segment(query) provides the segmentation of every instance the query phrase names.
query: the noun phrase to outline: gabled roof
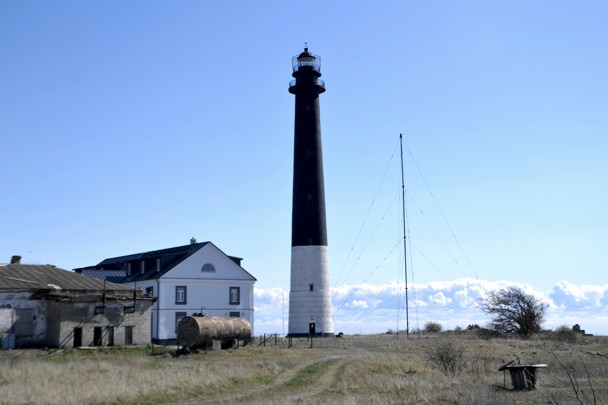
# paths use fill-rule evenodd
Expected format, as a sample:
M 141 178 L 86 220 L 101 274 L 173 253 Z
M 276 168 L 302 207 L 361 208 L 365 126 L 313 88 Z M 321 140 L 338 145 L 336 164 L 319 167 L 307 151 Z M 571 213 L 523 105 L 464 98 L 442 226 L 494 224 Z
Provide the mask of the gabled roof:
M 4 264 L 0 266 L 0 291 L 67 291 L 90 292 L 99 292 L 103 291 L 124 292 L 133 291 L 131 288 L 118 284 L 107 282 L 78 274 L 49 265 Z
M 93 277 L 106 278 L 112 273 L 113 281 L 125 283 L 155 279 L 159 278 L 199 250 L 208 244 L 214 245 L 210 242 L 201 242 L 164 249 L 133 254 L 105 259 L 95 266 L 74 269 L 75 272 L 89 275 Z M 225 255 L 238 265 L 245 273 L 250 275 L 254 280 L 256 279 L 240 266 L 242 258 Z M 116 276 L 116 271 L 120 271 L 123 277 L 120 281 Z M 141 263 L 144 262 L 144 274 L 141 273 Z M 127 270 L 130 265 L 131 275 L 127 277 Z

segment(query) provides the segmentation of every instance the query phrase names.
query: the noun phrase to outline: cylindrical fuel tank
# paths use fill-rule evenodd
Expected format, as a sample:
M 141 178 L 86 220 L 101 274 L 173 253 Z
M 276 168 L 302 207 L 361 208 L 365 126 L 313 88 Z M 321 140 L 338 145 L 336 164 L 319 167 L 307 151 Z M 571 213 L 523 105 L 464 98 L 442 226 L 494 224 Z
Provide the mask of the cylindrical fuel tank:
M 245 346 L 251 341 L 251 328 L 250 324 L 246 319 L 233 317 L 228 318 L 204 316 L 186 316 L 180 320 L 177 330 L 177 338 L 180 345 L 190 348 L 201 348 L 210 345 L 212 341 L 220 341 L 224 343 L 234 340 L 242 340 Z

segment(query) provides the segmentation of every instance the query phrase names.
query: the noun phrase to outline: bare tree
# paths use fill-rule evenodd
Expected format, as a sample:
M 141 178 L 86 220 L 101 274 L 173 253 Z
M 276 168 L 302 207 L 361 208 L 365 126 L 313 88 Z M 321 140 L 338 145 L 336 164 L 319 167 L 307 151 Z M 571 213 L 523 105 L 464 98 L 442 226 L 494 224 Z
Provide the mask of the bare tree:
M 523 337 L 527 337 L 536 332 L 540 332 L 548 305 L 542 302 L 534 296 L 524 293 L 520 288 L 514 287 L 511 287 L 497 291 L 490 292 L 487 297 L 481 300 L 480 307 L 485 313 L 494 317 L 488 327 L 498 333 L 508 333 L 517 334 Z

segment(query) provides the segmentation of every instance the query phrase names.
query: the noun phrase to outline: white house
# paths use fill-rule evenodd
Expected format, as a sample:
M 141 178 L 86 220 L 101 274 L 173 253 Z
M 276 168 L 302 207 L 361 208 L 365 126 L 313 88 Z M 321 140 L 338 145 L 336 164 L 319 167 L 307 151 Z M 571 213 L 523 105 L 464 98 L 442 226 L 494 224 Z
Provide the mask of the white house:
M 253 328 L 253 296 L 253 287 L 256 279 L 241 266 L 241 258 L 228 256 L 210 242 L 198 243 L 193 239 L 189 245 L 105 259 L 96 266 L 74 269 L 77 273 L 124 284 L 140 289 L 148 295 L 157 297 L 152 309 L 152 338 L 156 341 L 170 341 L 176 339 L 176 326 L 182 317 L 196 313 L 212 316 L 225 317 L 241 317 L 247 319 Z

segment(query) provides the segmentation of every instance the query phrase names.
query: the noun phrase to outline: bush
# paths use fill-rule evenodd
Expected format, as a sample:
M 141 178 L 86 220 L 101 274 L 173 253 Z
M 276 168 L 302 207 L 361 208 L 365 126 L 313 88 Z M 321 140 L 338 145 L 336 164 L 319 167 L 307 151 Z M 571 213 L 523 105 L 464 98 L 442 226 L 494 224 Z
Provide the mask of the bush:
M 561 342 L 574 343 L 579 339 L 580 334 L 573 330 L 569 326 L 563 325 L 556 328 L 554 333 L 552 335 L 554 339 Z
M 463 350 L 449 342 L 438 345 L 433 351 L 428 353 L 427 357 L 428 361 L 437 367 L 446 375 L 459 373 L 463 371 L 466 365 L 463 356 Z
M 437 333 L 442 331 L 442 325 L 437 322 L 426 322 L 424 326 L 424 332 L 431 333 Z
M 478 327 L 477 329 L 473 329 L 478 337 L 484 340 L 489 340 L 495 338 L 497 338 L 501 336 L 501 334 L 491 329 Z

